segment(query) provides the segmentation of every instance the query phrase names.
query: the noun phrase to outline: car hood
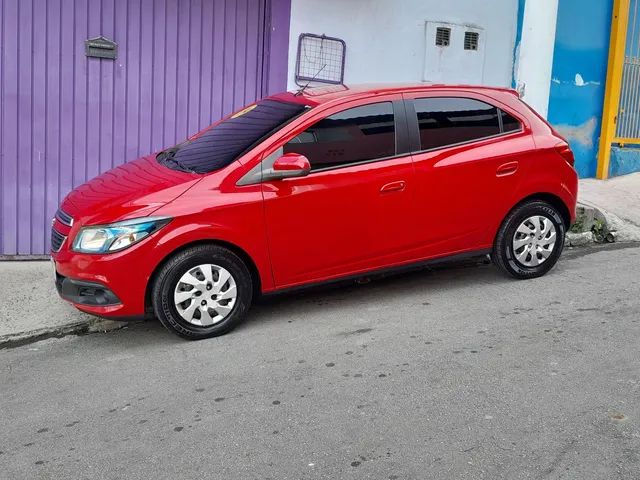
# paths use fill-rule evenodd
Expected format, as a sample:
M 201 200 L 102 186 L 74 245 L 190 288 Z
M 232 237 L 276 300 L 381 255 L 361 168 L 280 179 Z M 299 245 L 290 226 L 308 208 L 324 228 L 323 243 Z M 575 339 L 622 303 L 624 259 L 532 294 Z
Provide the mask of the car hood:
M 201 175 L 173 170 L 159 164 L 153 154 L 121 165 L 98 176 L 70 192 L 61 204 L 61 209 L 74 218 L 74 222 L 82 224 L 101 224 L 150 215 L 159 208 L 182 194 L 201 179 Z

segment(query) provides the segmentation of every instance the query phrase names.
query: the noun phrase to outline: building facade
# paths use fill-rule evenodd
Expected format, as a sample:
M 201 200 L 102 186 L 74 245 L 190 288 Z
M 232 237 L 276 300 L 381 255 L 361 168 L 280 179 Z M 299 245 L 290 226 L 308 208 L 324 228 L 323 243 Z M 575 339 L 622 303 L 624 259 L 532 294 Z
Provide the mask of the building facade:
M 452 2 L 425 0 L 0 0 L 0 255 L 45 254 L 49 248 L 49 224 L 60 200 L 73 188 L 114 166 L 172 145 L 240 107 L 270 93 L 320 81 L 332 83 L 427 82 L 471 83 L 515 88 L 570 141 L 576 156 L 576 168 L 582 177 L 617 175 L 640 169 L 640 29 L 639 0 L 459 0 Z

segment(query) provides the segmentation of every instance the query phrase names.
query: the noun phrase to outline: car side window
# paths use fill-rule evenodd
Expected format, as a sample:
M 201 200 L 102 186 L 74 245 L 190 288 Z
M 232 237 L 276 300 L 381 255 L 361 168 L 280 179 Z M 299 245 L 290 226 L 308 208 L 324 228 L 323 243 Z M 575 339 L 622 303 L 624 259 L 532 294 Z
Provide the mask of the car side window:
M 322 169 L 369 161 L 396 155 L 395 126 L 392 102 L 380 102 L 348 109 L 325 118 L 316 123 L 284 145 L 284 153 L 298 153 L 306 156 L 310 162 L 312 170 Z
M 415 99 L 414 104 L 419 127 L 421 150 L 428 150 L 471 141 L 496 135 L 501 133 L 500 122 L 498 116 L 498 108 L 481 101 L 469 98 L 451 97 L 432 97 Z

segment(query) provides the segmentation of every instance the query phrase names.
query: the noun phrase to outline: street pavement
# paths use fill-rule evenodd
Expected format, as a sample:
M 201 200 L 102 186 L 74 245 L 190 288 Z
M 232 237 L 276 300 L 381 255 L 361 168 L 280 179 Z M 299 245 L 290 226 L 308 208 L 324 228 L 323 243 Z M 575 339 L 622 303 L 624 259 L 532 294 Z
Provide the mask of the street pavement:
M 516 281 L 501 276 L 493 266 L 465 264 L 395 276 L 360 285 L 347 285 L 266 299 L 252 309 L 249 319 L 228 336 L 188 343 L 166 332 L 157 322 L 140 322 L 114 332 L 52 339 L 0 351 L 0 478 L 7 479 L 369 479 L 640 479 L 640 274 L 640 247 L 621 245 L 565 251 L 557 267 L 540 280 Z

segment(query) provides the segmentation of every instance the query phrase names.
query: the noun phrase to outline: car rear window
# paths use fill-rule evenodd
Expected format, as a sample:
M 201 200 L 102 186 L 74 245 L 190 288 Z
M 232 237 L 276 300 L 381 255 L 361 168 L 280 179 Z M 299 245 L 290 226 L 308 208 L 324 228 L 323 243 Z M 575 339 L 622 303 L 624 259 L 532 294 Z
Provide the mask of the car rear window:
M 220 122 L 196 137 L 164 151 L 158 154 L 157 159 L 160 163 L 172 169 L 198 173 L 208 173 L 227 166 L 263 139 L 281 128 L 299 115 L 309 107 L 304 104 L 265 99 L 247 107 Z

